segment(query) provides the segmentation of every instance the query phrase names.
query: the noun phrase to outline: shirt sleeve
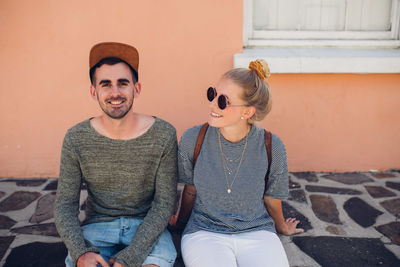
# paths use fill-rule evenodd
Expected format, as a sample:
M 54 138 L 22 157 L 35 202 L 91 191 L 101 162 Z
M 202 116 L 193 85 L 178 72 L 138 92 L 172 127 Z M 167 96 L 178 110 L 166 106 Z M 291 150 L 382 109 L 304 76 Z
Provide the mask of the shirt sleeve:
M 288 198 L 289 192 L 289 186 L 287 161 L 286 150 L 284 145 L 280 139 L 276 135 L 272 135 L 271 148 L 271 161 L 270 172 L 267 185 L 267 188 L 263 196 L 267 196 L 284 200 Z
M 83 254 L 87 252 L 100 252 L 97 248 L 85 241 L 80 227 L 80 223 L 78 218 L 79 212 L 79 206 L 81 179 L 82 176 L 80 166 L 76 152 L 75 152 L 68 134 L 64 139 L 62 148 L 60 170 L 60 174 L 58 182 L 57 192 L 54 210 L 54 215 L 56 227 L 72 258 L 74 266 L 76 266 L 77 259 Z
M 178 182 L 181 183 L 193 186 L 194 185 L 193 178 L 193 172 L 194 168 L 193 163 L 193 155 L 195 146 L 197 139 L 201 127 L 201 126 L 196 126 L 189 129 L 183 134 L 179 143 L 178 152 Z
M 129 246 L 122 250 L 112 257 L 116 261 L 128 267 L 141 266 L 144 261 L 154 246 L 165 229 L 173 212 L 175 203 L 177 186 L 177 139 L 175 131 L 174 132 L 164 149 L 160 163 L 155 178 L 155 192 L 153 201 L 151 207 L 136 231 L 131 241 Z

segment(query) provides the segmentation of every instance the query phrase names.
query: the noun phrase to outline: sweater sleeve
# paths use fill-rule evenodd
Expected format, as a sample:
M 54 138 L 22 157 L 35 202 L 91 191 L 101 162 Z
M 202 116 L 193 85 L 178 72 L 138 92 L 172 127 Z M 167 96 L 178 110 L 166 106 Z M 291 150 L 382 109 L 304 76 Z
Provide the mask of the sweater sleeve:
M 80 223 L 78 218 L 79 212 L 79 202 L 80 194 L 81 176 L 82 176 L 78 157 L 73 147 L 70 143 L 68 132 L 64 139 L 61 156 L 60 173 L 54 210 L 54 215 L 56 227 L 70 254 L 75 267 L 78 257 L 87 252 L 100 252 L 97 248 L 85 241 L 80 227 Z
M 173 213 L 175 202 L 177 186 L 177 139 L 175 131 L 174 131 L 164 149 L 160 163 L 156 173 L 155 182 L 155 192 L 151 207 L 136 231 L 131 241 L 129 246 L 119 252 L 115 255 L 111 257 L 116 261 L 128 267 L 140 266 L 144 261 L 154 246 L 165 229 Z

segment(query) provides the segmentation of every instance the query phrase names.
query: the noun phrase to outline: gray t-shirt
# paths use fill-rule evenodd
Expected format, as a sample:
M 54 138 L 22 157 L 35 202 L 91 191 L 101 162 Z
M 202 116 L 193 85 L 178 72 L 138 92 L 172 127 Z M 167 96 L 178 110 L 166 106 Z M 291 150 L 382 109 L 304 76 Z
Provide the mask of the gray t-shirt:
M 69 129 L 64 139 L 61 158 L 60 171 L 55 208 L 55 222 L 59 233 L 67 247 L 75 264 L 78 257 L 88 251 L 98 252 L 98 249 L 84 240 L 78 219 L 80 187 L 83 180 L 87 183 L 88 197 L 86 211 L 87 217 L 83 224 L 107 221 L 111 221 L 121 217 L 131 217 L 143 219 L 128 247 L 118 252 L 113 258 L 126 266 L 140 266 L 148 255 L 167 225 L 174 208 L 176 193 L 177 165 L 177 141 L 176 132 L 173 126 L 157 117 L 154 123 L 142 136 L 128 140 L 115 140 L 104 136 L 95 131 L 87 120 Z
M 218 138 L 218 128 L 209 126 L 205 136 L 204 141 L 193 171 L 193 151 L 201 125 L 189 129 L 182 135 L 178 150 L 178 160 L 179 182 L 195 186 L 197 193 L 195 203 L 189 221 L 183 234 L 187 234 L 202 230 L 221 233 L 236 233 L 260 230 L 266 230 L 275 232 L 274 224 L 265 207 L 263 197 L 268 196 L 281 199 L 288 198 L 288 173 L 285 146 L 277 136 L 272 135 L 272 157 L 270 174 L 266 192 L 265 188 L 265 177 L 267 170 L 268 162 L 265 144 L 265 134 L 263 129 L 253 125 L 248 136 L 248 141 L 243 160 L 237 176 L 231 187 L 230 187 L 235 175 L 235 171 L 225 177 L 223 163 Z M 245 142 L 245 138 L 236 143 L 229 142 L 221 134 L 221 142 L 223 151 L 227 159 L 229 169 L 234 170 L 238 166 Z M 226 193 L 229 186 L 232 193 Z

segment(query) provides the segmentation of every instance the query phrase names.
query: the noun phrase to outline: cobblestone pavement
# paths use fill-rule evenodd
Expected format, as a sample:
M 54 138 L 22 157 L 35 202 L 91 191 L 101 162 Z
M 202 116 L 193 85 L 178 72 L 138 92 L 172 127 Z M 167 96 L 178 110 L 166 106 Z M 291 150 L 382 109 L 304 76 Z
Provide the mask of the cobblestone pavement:
M 290 173 L 290 197 L 283 205 L 285 217 L 298 217 L 305 232 L 295 236 L 280 236 L 288 256 L 291 266 L 321 266 L 325 267 L 336 266 L 344 267 L 349 266 L 400 266 L 400 173 L 395 171 L 382 173 Z M 64 259 L 67 252 L 55 229 L 53 215 L 53 209 L 57 179 L 0 179 L 0 266 L 41 267 L 49 266 L 53 267 L 64 266 Z M 87 194 L 84 189 L 80 200 L 82 205 Z M 183 266 L 180 258 L 175 267 Z

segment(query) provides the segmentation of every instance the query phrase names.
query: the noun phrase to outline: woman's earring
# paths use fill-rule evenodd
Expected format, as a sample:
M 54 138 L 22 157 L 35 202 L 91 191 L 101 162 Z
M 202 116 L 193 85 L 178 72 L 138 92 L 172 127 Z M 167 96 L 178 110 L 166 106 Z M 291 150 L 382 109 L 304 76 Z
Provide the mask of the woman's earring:
M 244 120 L 244 118 L 245 117 L 241 116 L 241 120 Z

